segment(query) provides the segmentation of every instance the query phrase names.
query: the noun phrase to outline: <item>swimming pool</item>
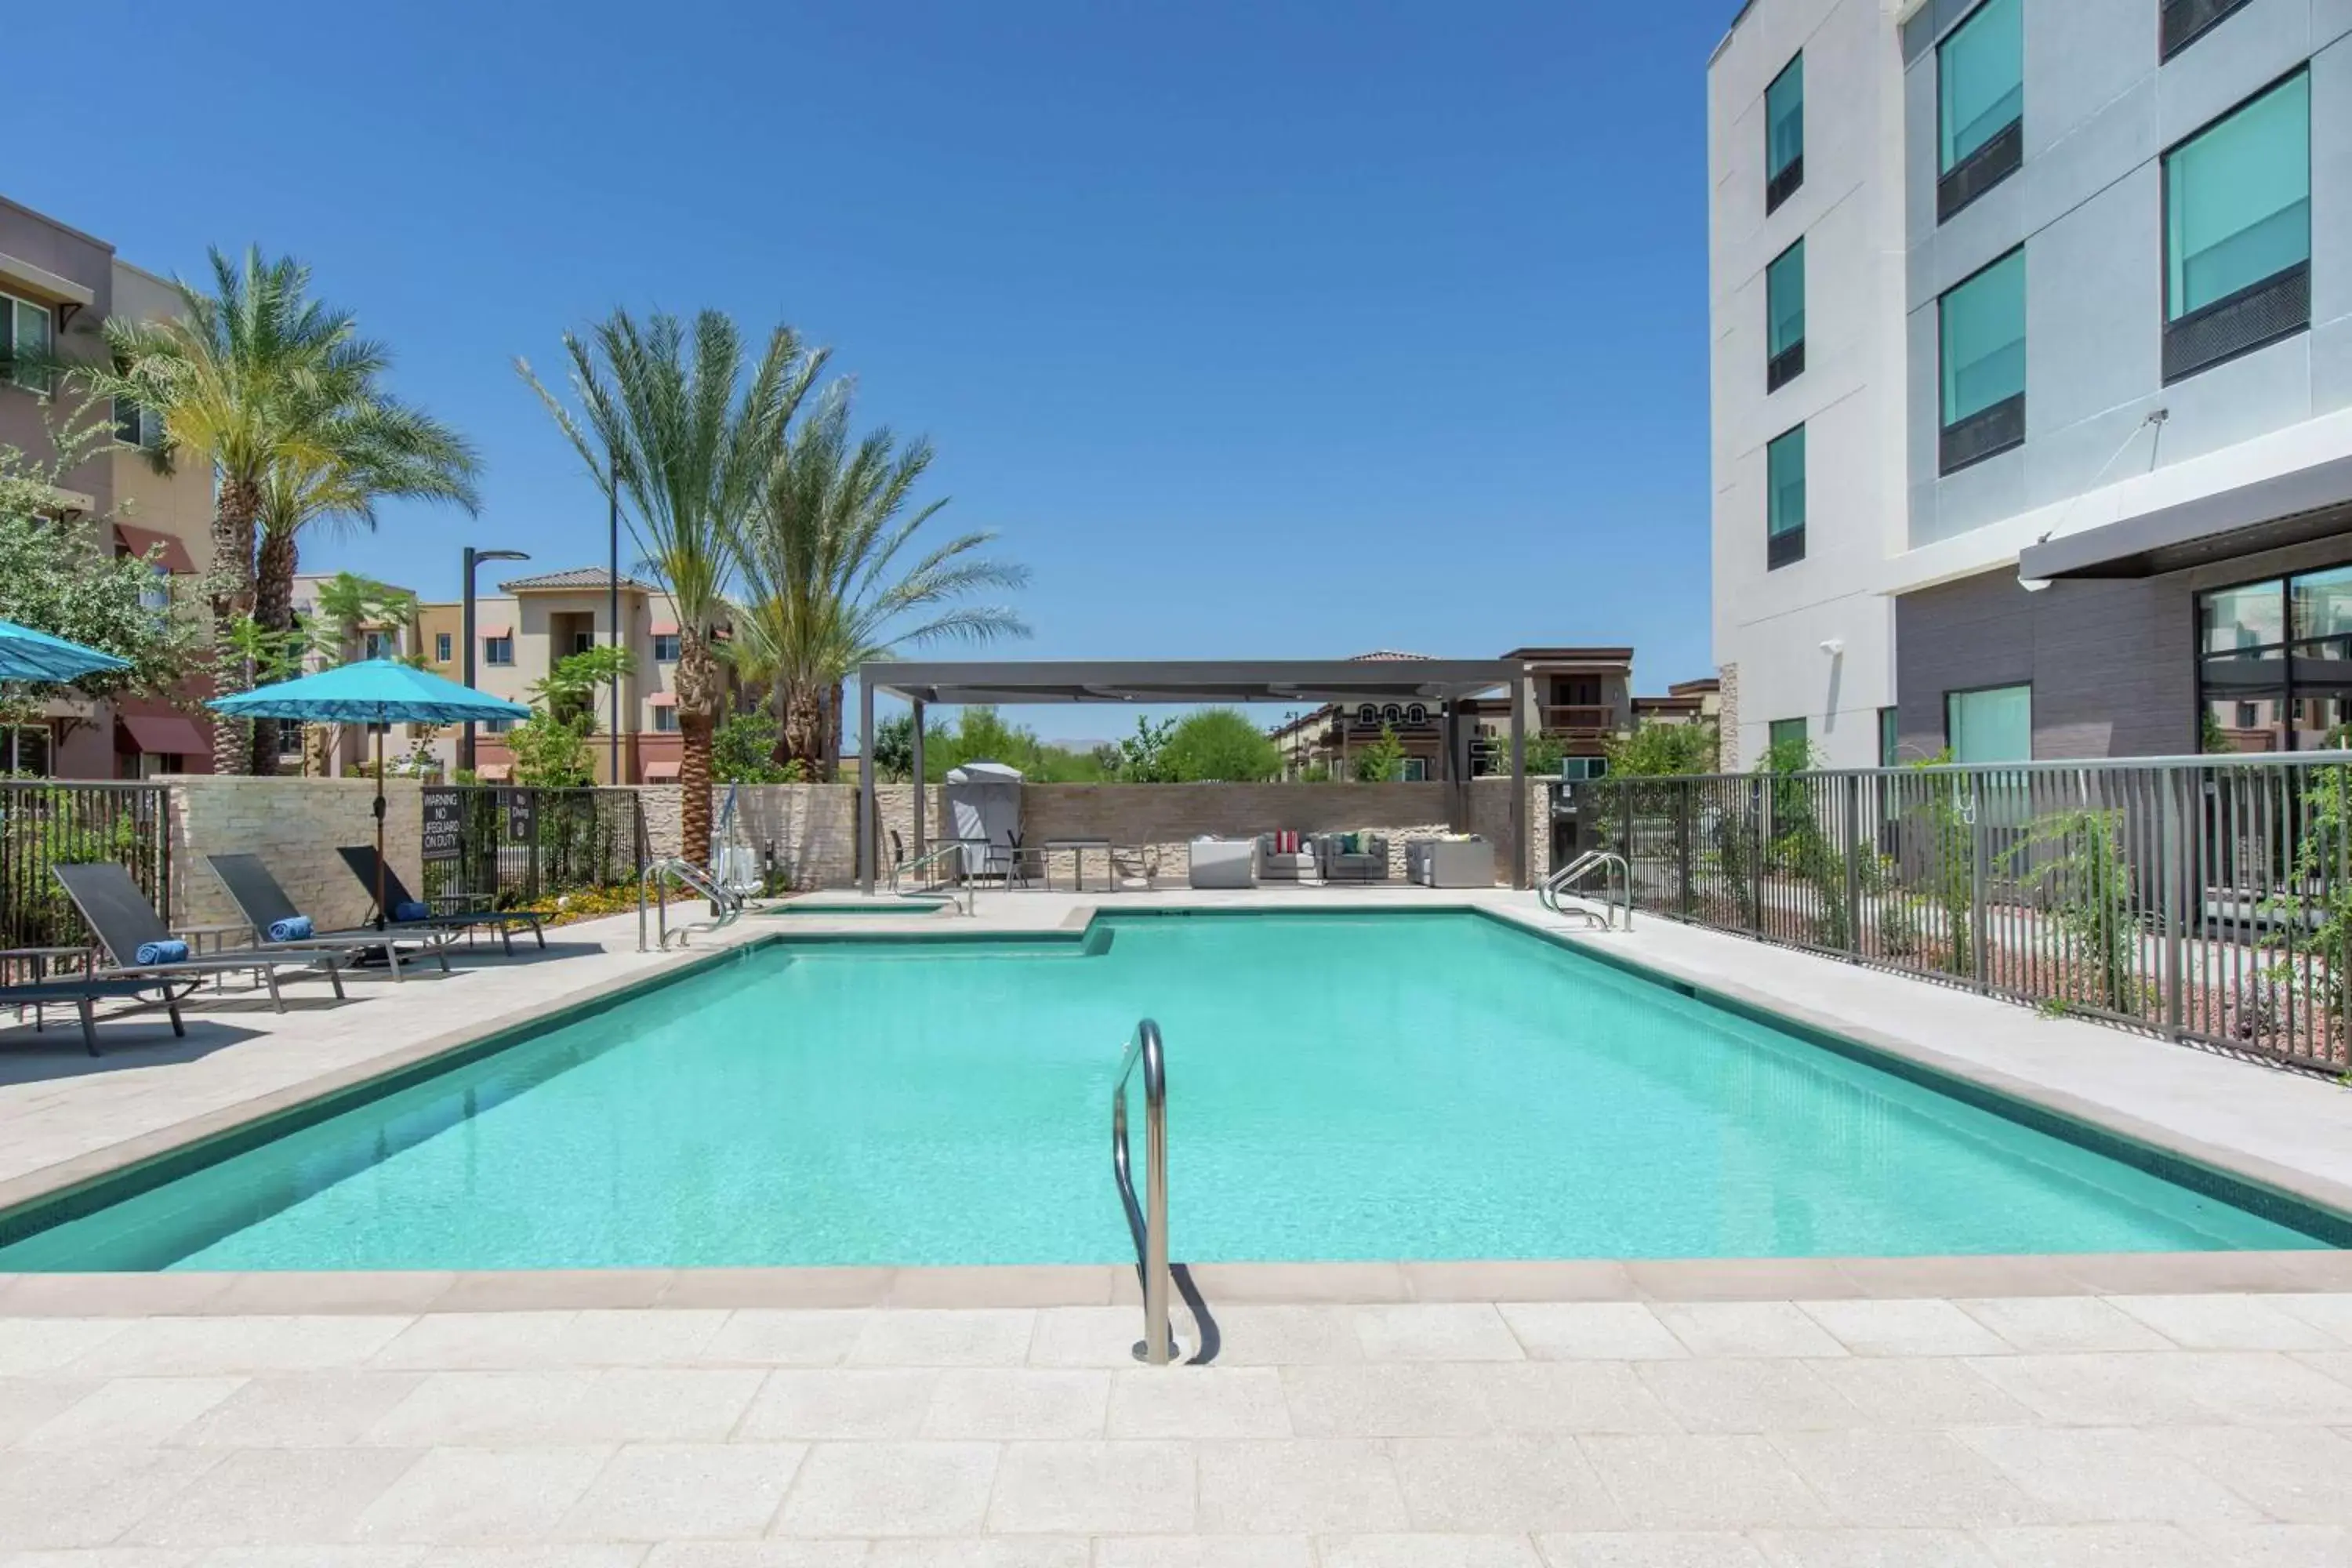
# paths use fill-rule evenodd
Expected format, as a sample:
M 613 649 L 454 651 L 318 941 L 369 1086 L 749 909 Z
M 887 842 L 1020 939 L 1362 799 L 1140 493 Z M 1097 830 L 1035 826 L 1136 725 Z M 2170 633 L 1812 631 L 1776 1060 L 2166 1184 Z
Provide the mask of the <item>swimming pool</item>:
M 1189 1261 L 1924 1255 L 2288 1248 L 2323 1245 L 2289 1226 L 1474 912 L 1191 914 L 1109 915 L 1068 938 L 793 938 L 773 942 L 0 1248 L 0 1269 L 355 1269 L 1114 1262 L 1132 1257 L 1108 1167 L 1108 1091 L 1137 1018 L 1156 1016 L 1168 1042 L 1172 1255 Z

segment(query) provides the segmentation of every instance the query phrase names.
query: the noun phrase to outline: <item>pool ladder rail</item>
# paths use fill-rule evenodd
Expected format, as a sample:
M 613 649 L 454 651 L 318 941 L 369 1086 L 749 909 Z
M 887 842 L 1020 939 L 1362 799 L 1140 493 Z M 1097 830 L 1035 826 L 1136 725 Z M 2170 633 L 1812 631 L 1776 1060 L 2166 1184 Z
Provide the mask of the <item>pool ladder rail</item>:
M 1145 1338 L 1133 1348 L 1136 1358 L 1152 1365 L 1169 1365 L 1175 1351 L 1170 1330 L 1171 1266 L 1169 1260 L 1167 1173 L 1166 1084 L 1161 1037 L 1156 1022 L 1141 1019 L 1131 1037 L 1115 1080 L 1112 1111 L 1112 1151 L 1115 1179 L 1136 1249 L 1138 1269 L 1143 1295 Z M 1128 1127 L 1128 1082 L 1139 1066 L 1142 1073 L 1146 1131 L 1145 1198 L 1139 1206 L 1133 1182 Z
M 964 844 L 959 841 L 931 850 L 913 861 L 891 866 L 888 876 L 887 891 L 899 896 L 901 877 L 912 878 L 918 873 L 934 873 L 942 865 L 950 868 L 944 884 L 950 904 L 959 889 L 962 892 L 966 916 L 976 913 L 976 888 L 971 879 Z M 935 875 L 926 875 L 908 897 L 938 890 L 942 884 Z
M 681 926 L 677 932 L 682 949 L 693 932 L 716 931 L 732 924 L 744 911 L 745 900 L 741 893 L 728 887 L 687 858 L 673 857 L 654 860 L 641 877 L 639 894 L 639 952 L 667 950 L 671 932 L 667 921 L 667 888 L 674 883 L 707 900 L 712 911 L 711 919 Z M 656 937 L 650 947 L 647 939 L 646 917 L 649 901 L 656 913 Z
M 1633 908 L 1629 868 L 1623 858 L 1611 851 L 1589 850 L 1548 878 L 1538 889 L 1541 903 L 1551 912 L 1565 919 L 1581 919 L 1604 930 L 1614 930 L 1617 911 L 1622 908 L 1625 931 L 1633 930 Z M 1560 896 L 1576 890 L 1596 872 L 1602 873 L 1601 912 L 1598 917 L 1583 906 L 1563 906 Z

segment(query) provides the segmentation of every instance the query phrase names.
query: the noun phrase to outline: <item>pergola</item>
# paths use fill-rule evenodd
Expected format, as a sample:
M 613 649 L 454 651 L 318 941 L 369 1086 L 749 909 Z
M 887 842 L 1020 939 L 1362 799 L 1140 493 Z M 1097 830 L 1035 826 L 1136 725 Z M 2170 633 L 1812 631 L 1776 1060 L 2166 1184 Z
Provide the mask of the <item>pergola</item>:
M 874 757 L 876 694 L 886 691 L 908 701 L 913 710 L 913 778 L 924 779 L 924 714 L 931 706 L 1066 703 L 1191 705 L 1316 704 L 1419 700 L 1438 705 L 1449 816 L 1456 828 L 1465 821 L 1470 735 L 1462 720 L 1461 702 L 1501 690 L 1510 692 L 1512 819 L 1515 842 L 1524 847 L 1528 831 L 1522 706 L 1516 699 L 1521 670 L 1510 660 L 1371 659 L 1239 661 L 1077 661 L 873 662 L 859 667 L 861 819 L 868 829 L 859 835 L 859 884 L 866 895 L 874 891 L 877 865 L 877 782 Z M 917 809 L 913 855 L 926 853 L 927 812 Z M 1523 848 L 1514 881 L 1526 887 Z

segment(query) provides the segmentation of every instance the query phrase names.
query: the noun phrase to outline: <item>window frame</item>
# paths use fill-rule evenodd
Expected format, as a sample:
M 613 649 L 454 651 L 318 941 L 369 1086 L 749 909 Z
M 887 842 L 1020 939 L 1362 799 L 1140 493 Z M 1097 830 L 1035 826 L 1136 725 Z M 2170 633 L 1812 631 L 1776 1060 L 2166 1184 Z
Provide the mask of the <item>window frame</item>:
M 1804 50 L 1799 49 L 1768 84 L 1763 96 L 1763 127 L 1765 142 L 1766 216 L 1770 216 L 1803 185 L 1806 146 L 1806 98 L 1804 83 Z M 1776 167 L 1774 163 L 1772 95 L 1793 71 L 1797 76 L 1797 149 L 1790 162 Z
M 1801 421 L 1765 444 L 1767 515 L 1766 520 L 1767 573 L 1799 563 L 1806 557 L 1806 527 L 1809 518 L 1810 438 L 1806 422 Z M 1791 528 L 1774 531 L 1772 511 L 1777 491 L 1772 476 L 1772 452 L 1793 437 L 1802 442 L 1801 461 L 1806 481 L 1805 515 Z
M 1879 768 L 1891 769 L 1899 765 L 1900 747 L 1900 705 L 1888 705 L 1877 709 Z
M 487 667 L 508 668 L 515 663 L 514 637 L 510 634 L 502 637 L 482 637 L 482 663 Z M 505 657 L 499 657 L 501 647 Z
M 2034 760 L 2035 742 L 2033 697 L 2034 682 L 2030 679 L 2024 681 L 2006 680 L 1960 688 L 1947 688 L 1944 691 L 1944 746 L 1957 765 L 2003 766 Z M 1954 734 L 1954 699 L 2023 689 L 2027 697 L 2027 726 L 2028 755 L 2025 759 L 2006 759 L 1995 763 L 1966 763 L 1959 758 Z
M 436 633 L 436 663 L 446 664 L 451 662 L 454 650 L 454 634 L 446 631 Z
M 1948 383 L 1948 334 L 1946 328 L 1946 310 L 1952 297 L 2014 258 L 2026 268 L 2025 293 L 2029 313 L 2025 336 L 2028 351 L 2028 382 L 2030 387 L 2030 263 L 2026 261 L 2027 244 L 2021 242 L 1944 290 L 1937 299 L 1937 331 L 1938 478 L 1947 477 L 2026 444 L 2027 389 L 1954 421 L 1947 414 L 1945 395 Z
M 2163 354 L 2162 384 L 2168 386 L 2311 331 L 2312 315 L 2309 293 L 2315 226 L 2309 210 L 2317 176 L 2310 163 L 2314 152 L 2309 80 L 2311 63 L 2307 58 L 2250 93 L 2161 150 L 2158 159 L 2159 195 L 2159 243 L 2158 247 L 2159 328 Z M 2176 156 L 2258 103 L 2298 79 L 2305 78 L 2306 220 L 2305 260 L 2175 317 L 2172 311 L 2172 164 Z M 2183 332 L 2275 290 L 2293 291 L 2299 279 L 2302 294 L 2301 322 L 2250 339 L 2211 357 L 2175 366 L 2172 363 L 2174 342 Z
M 656 634 L 652 637 L 654 660 L 658 664 L 675 664 L 680 660 L 682 637 L 680 634 Z M 667 644 L 667 652 L 663 650 Z
M 21 376 L 15 363 L 16 345 L 16 312 L 19 307 L 38 311 L 47 320 L 47 342 L 43 353 L 54 353 L 58 329 L 55 304 L 0 289 L 0 310 L 5 310 L 6 329 L 5 353 L 0 353 L 0 384 L 44 396 L 55 395 L 54 379 L 39 382 Z
M 676 705 L 665 704 L 654 707 L 652 732 L 664 734 L 681 733 Z
M 1809 304 L 1808 258 L 1805 237 L 1801 236 L 1769 262 L 1765 269 L 1767 395 L 1789 384 L 1803 373 L 1809 321 L 1806 314 Z M 1792 257 L 1795 260 L 1795 286 L 1799 295 L 1797 335 L 1793 341 L 1776 351 L 1772 346 L 1780 318 L 1774 304 L 1774 278 Z
M 2168 63 L 2191 46 L 2210 34 L 2249 4 L 2252 0 L 2221 0 L 2204 18 L 2178 37 L 2171 37 L 2168 31 L 2175 15 L 2194 0 L 2158 0 L 2158 64 Z
M 2352 632 L 2340 637 L 2298 637 L 2294 616 L 2295 582 L 2352 568 L 2352 555 L 2295 570 L 2277 571 L 2193 589 L 2189 595 L 2189 641 L 2192 651 L 2193 700 L 2189 754 L 2203 754 L 2203 722 L 2210 704 L 2217 701 L 2246 702 L 2276 700 L 2282 711 L 2281 743 L 2274 755 L 2301 752 L 2294 712 L 2299 700 L 2322 700 L 2333 689 L 2323 682 L 2296 680 L 2297 648 L 2312 644 L 2352 640 Z M 2203 633 L 2204 606 L 2210 597 L 2261 586 L 2276 582 L 2281 641 L 2251 644 L 2218 656 L 2205 649 Z M 2276 686 L 2256 688 L 2210 687 L 2206 679 L 2208 663 L 2222 658 L 2274 652 L 2278 655 Z
M 1966 30 L 1983 18 L 1992 5 L 2008 0 L 1979 0 L 1964 16 L 1938 37 L 1935 45 L 1937 89 L 1935 135 L 1938 226 L 1948 221 L 2016 173 L 2022 163 L 2025 70 L 2022 0 L 2015 0 L 2021 8 L 2018 70 L 2021 96 L 2018 115 L 1982 142 L 1948 165 L 1945 161 L 1945 52 Z

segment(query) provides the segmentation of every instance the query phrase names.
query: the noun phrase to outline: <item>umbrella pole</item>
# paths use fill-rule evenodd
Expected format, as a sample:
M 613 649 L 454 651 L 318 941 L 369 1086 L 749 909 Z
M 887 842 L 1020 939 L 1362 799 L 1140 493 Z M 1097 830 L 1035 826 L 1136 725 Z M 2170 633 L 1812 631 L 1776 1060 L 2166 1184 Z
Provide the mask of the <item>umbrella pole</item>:
M 385 816 L 383 731 L 380 726 L 376 732 L 376 790 L 373 806 L 376 833 L 376 923 L 379 932 L 386 930 L 388 914 L 384 902 L 385 897 Z M 387 947 L 387 960 L 394 957 Z

